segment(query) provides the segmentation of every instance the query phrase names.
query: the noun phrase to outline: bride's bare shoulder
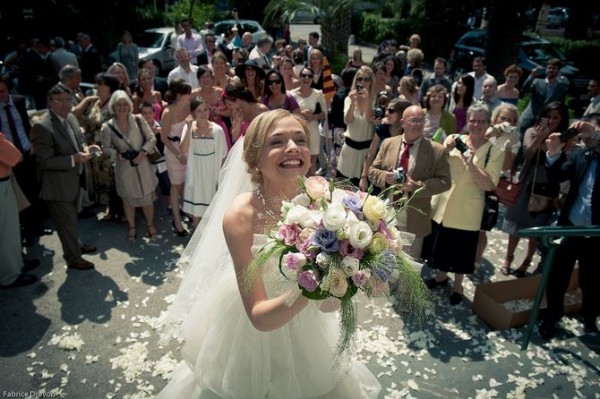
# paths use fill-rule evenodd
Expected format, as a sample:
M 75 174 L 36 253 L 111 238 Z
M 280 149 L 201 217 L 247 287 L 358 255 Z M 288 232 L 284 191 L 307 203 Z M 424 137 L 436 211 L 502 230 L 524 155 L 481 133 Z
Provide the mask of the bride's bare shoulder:
M 226 212 L 223 221 L 223 228 L 226 234 L 229 232 L 239 232 L 247 228 L 252 229 L 254 217 L 255 217 L 255 209 L 252 203 L 254 195 L 252 192 L 248 192 L 237 195 L 230 208 Z

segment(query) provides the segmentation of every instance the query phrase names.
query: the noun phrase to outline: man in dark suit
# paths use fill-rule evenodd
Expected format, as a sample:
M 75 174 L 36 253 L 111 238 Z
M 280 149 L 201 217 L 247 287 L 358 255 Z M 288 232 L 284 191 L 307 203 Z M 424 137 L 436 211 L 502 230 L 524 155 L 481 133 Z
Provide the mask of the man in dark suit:
M 564 150 L 565 144 L 560 142 L 561 133 L 552 133 L 546 141 L 548 150 L 546 165 L 549 178 L 561 181 L 570 180 L 570 188 L 559 216 L 558 226 L 579 226 L 600 225 L 600 129 L 589 122 L 577 122 L 571 126 L 579 131 L 586 145 L 582 148 L 577 148 L 566 154 Z M 550 271 L 546 293 L 548 307 L 542 315 L 542 321 L 539 327 L 540 335 L 545 339 L 551 339 L 555 334 L 555 325 L 563 316 L 564 298 L 576 260 L 579 265 L 579 279 L 582 296 L 584 327 L 586 333 L 598 333 L 596 320 L 600 313 L 600 291 L 597 286 L 600 281 L 600 271 L 597 258 L 597 249 L 600 245 L 600 237 L 569 237 L 564 239 L 558 248 Z
M 80 246 L 78 235 L 77 220 L 80 190 L 83 176 L 84 164 L 90 160 L 92 156 L 91 151 L 100 151 L 99 147 L 94 145 L 84 149 L 77 118 L 71 113 L 72 106 L 71 96 L 67 88 L 61 85 L 54 85 L 48 93 L 49 110 L 32 126 L 31 139 L 41 175 L 42 184 L 40 197 L 47 202 L 49 210 L 63 248 L 63 255 L 69 268 L 82 270 L 94 268 L 94 264 L 82 258 L 82 253 L 90 253 L 96 251 L 95 247 L 88 245 Z
M 411 207 L 407 210 L 405 215 L 400 215 L 399 224 L 401 229 L 415 234 L 411 255 L 416 258 L 420 258 L 424 237 L 431 233 L 431 197 L 449 189 L 451 185 L 450 169 L 447 154 L 443 146 L 424 137 L 424 111 L 419 105 L 407 107 L 402 116 L 403 134 L 385 139 L 382 143 L 381 148 L 369 170 L 368 175 L 370 181 L 378 187 L 385 188 L 398 183 L 394 171 L 402 166 L 406 173 L 405 181 L 401 182 L 403 194 L 407 198 L 413 195 L 418 189 L 423 188 L 410 202 Z
M 34 101 L 36 109 L 40 110 L 47 107 L 46 100 L 46 96 L 49 88 L 53 86 L 58 80 L 58 76 L 54 69 L 52 61 L 52 56 L 48 39 L 43 38 L 34 40 L 32 48 L 24 54 L 19 64 L 19 83 L 18 88 L 20 94 L 31 96 Z
M 168 90 L 168 84 L 166 79 L 158 76 L 157 75 L 158 68 L 157 61 L 153 59 L 141 59 L 138 63 L 138 70 L 144 68 L 148 69 L 151 73 L 153 77 L 153 89 L 160 92 L 164 100 L 166 91 Z M 130 86 L 130 88 L 134 93 L 137 85 L 137 77 L 133 77 Z
M 93 83 L 96 74 L 102 71 L 101 55 L 92 43 L 89 35 L 83 34 L 81 37 L 80 44 L 83 49 L 79 61 L 79 66 L 82 72 L 82 81 L 88 83 Z
M 552 102 L 557 101 L 564 103 L 569 89 L 570 83 L 568 79 L 560 74 L 560 70 L 562 66 L 562 61 L 558 59 L 550 59 L 547 64 L 545 77 L 540 77 L 542 67 L 537 67 L 532 70 L 530 75 L 524 83 L 521 91 L 524 95 L 531 94 L 530 102 L 521 116 L 519 123 L 522 137 L 527 129 L 532 126 L 544 106 Z

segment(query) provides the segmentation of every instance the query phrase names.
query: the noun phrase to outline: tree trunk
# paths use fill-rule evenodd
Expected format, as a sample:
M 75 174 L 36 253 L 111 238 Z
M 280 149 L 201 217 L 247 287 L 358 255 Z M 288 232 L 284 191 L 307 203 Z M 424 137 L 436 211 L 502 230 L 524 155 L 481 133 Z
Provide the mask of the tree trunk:
M 517 63 L 523 28 L 523 22 L 518 13 L 520 7 L 520 1 L 516 0 L 492 0 L 488 10 L 488 30 L 486 46 L 487 72 L 497 78 L 500 84 L 504 81 L 503 71 L 507 66 Z

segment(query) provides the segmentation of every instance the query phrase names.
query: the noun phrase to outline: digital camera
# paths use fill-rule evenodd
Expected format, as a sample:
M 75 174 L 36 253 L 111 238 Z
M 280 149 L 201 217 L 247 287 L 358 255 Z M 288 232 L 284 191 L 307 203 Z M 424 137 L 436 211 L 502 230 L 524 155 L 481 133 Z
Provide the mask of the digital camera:
M 356 84 L 356 90 L 359 92 L 363 90 L 364 86 L 361 84 Z
M 400 184 L 405 182 L 406 180 L 406 172 L 403 167 L 399 167 L 393 171 L 396 182 Z
M 455 137 L 455 148 L 462 153 L 464 153 L 468 150 L 468 146 L 461 140 L 457 137 L 456 139 Z
M 561 133 L 560 139 L 561 143 L 566 143 L 572 139 L 579 134 L 579 133 L 578 129 L 574 128 L 568 128 L 568 129 Z
M 384 108 L 380 106 L 376 106 L 374 110 L 374 115 L 376 119 L 382 119 L 385 115 L 385 110 Z

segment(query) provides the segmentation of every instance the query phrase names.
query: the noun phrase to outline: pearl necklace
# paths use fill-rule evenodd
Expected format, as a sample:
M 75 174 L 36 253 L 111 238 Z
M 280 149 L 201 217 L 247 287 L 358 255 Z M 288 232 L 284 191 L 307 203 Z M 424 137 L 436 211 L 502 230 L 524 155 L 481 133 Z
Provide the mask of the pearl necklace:
M 260 211 L 257 213 L 257 218 L 261 220 L 265 218 L 265 216 L 271 219 L 275 219 L 276 216 L 274 211 L 268 208 L 267 207 L 265 198 L 260 187 L 256 190 L 256 195 L 260 200 L 263 206 L 264 212 L 264 213 Z

